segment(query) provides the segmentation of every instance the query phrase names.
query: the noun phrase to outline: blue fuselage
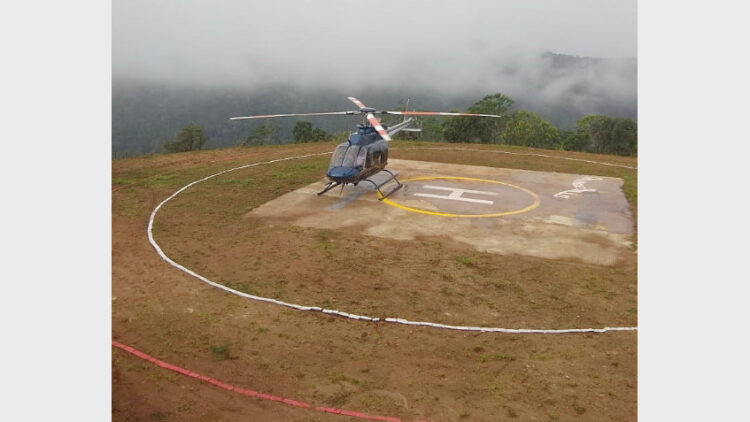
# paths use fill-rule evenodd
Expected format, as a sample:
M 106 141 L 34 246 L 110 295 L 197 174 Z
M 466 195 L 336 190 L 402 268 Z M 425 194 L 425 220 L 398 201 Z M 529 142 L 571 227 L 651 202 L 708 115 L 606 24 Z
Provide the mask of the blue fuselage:
M 337 146 L 333 154 L 327 174 L 328 178 L 333 181 L 343 183 L 349 183 L 362 173 L 366 169 L 384 168 L 387 157 L 387 144 L 372 126 L 368 126 L 360 125 L 356 133 L 350 135 L 348 141 Z M 368 170 L 368 174 L 373 173 Z M 382 151 L 385 151 L 384 156 Z

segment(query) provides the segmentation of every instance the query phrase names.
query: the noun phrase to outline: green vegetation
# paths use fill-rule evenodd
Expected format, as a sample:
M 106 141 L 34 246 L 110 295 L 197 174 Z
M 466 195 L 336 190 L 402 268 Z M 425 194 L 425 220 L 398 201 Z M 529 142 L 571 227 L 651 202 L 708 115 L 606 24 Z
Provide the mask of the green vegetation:
M 328 133 L 322 129 L 313 127 L 311 123 L 306 121 L 297 121 L 294 126 L 293 131 L 294 143 L 317 142 L 321 142 L 326 140 L 330 137 Z
M 577 121 L 577 126 L 576 139 L 574 145 L 581 150 L 599 153 L 623 155 L 635 155 L 637 151 L 637 128 L 636 124 L 632 119 L 620 118 L 615 118 L 603 115 L 589 115 Z
M 461 256 L 456 258 L 456 261 L 466 266 L 474 266 L 476 263 L 475 259 L 471 257 L 465 256 Z
M 221 361 L 226 360 L 230 358 L 229 353 L 229 349 L 228 345 L 224 344 L 223 345 L 211 347 L 211 351 L 213 356 L 214 361 Z
M 553 148 L 560 135 L 558 129 L 535 113 L 520 110 L 513 113 L 505 127 L 500 138 L 503 144 L 524 146 L 542 148 Z
M 513 110 L 515 100 L 501 93 L 487 95 L 466 108 L 467 113 L 502 115 L 502 118 L 460 117 L 441 117 L 423 116 L 415 117 L 414 127 L 419 127 L 422 133 L 401 131 L 394 138 L 401 140 L 413 140 L 420 139 L 435 142 L 495 144 L 633 156 L 637 155 L 637 125 L 634 119 L 600 114 L 586 115 L 577 120 L 574 128 L 560 129 L 538 114 L 528 110 L 519 109 Z M 255 122 L 245 137 L 235 143 L 242 146 L 256 146 L 289 143 L 290 133 L 294 143 L 323 142 L 329 140 L 344 142 L 348 137 L 349 131 L 329 133 L 321 127 L 316 127 L 310 122 L 279 119 L 266 119 L 261 122 Z M 209 141 L 202 126 L 192 123 L 182 128 L 173 140 L 160 141 L 163 151 L 167 153 L 200 150 Z M 217 136 L 228 136 L 238 130 L 247 131 L 247 127 L 240 129 L 238 124 L 221 130 Z M 401 121 L 400 116 L 382 115 L 381 119 L 385 125 L 392 125 Z M 397 110 L 405 110 L 405 103 L 391 108 Z M 321 124 L 329 121 L 325 117 L 320 119 Z
M 561 130 L 539 115 L 530 111 L 520 109 L 508 113 L 515 100 L 500 93 L 483 97 L 467 109 L 467 113 L 503 115 L 501 118 L 463 117 L 447 117 L 441 123 L 434 117 L 421 117 L 416 119 L 416 125 L 422 129 L 421 138 L 432 141 L 445 141 L 453 143 L 474 143 L 512 145 L 528 147 L 632 156 L 637 155 L 637 124 L 633 119 L 603 115 L 587 115 L 576 122 L 576 130 Z M 410 140 L 415 137 L 414 133 L 402 132 L 396 135 L 396 139 Z
M 576 413 L 576 414 L 581 415 L 585 413 L 586 412 L 586 408 L 576 403 L 572 405 L 574 406 L 573 407 Z
M 245 140 L 241 141 L 239 145 L 248 146 L 254 146 L 278 144 L 279 142 L 279 138 L 278 134 L 279 130 L 272 120 L 266 120 L 260 125 L 254 128 L 251 133 L 247 136 Z
M 181 130 L 172 141 L 164 141 L 163 144 L 164 151 L 169 153 L 199 150 L 203 147 L 207 140 L 203 127 L 194 123 L 190 123 Z
M 449 142 L 492 143 L 497 143 L 507 119 L 505 117 L 501 118 L 463 117 L 453 117 L 445 120 L 442 125 L 443 132 L 445 140 Z M 504 115 L 506 112 L 514 103 L 512 99 L 500 93 L 486 96 L 469 107 L 467 113 L 483 114 Z

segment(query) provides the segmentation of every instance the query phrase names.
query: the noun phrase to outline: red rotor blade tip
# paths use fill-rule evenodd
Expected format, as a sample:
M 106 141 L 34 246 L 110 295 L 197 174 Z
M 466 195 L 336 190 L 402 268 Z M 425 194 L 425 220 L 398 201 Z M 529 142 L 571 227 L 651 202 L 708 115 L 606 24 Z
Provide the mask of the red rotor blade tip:
M 366 117 L 367 117 L 367 119 L 381 136 L 384 140 L 388 141 L 392 140 L 388 133 L 382 126 L 380 122 L 372 113 L 368 113 Z
M 347 98 L 360 108 L 366 108 L 366 107 L 361 101 L 354 97 L 347 97 Z

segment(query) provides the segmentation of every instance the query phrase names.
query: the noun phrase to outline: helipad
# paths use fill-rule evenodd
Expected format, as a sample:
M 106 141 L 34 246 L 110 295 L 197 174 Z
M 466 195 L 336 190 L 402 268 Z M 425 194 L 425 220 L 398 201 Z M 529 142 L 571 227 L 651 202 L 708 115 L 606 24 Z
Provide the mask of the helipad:
M 403 240 L 434 238 L 451 239 L 481 251 L 503 254 L 517 254 L 556 259 L 575 259 L 594 264 L 613 265 L 621 254 L 630 251 L 633 227 L 628 204 L 622 192 L 623 180 L 616 178 L 495 168 L 390 159 L 389 167 L 405 185 L 382 202 L 377 193 L 368 182 L 333 190 L 320 197 L 315 194 L 323 188 L 323 180 L 284 195 L 249 212 L 247 218 L 261 217 L 284 221 L 298 226 L 342 230 L 355 230 L 368 235 Z

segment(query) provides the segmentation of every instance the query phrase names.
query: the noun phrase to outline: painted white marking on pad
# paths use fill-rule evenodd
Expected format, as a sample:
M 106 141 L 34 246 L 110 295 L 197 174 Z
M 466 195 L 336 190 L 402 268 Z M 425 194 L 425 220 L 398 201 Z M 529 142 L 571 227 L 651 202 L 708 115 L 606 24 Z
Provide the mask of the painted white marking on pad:
M 465 194 L 488 195 L 495 196 L 499 193 L 493 192 L 481 191 L 446 187 L 431 185 L 424 185 L 422 188 L 452 191 L 448 196 L 425 193 L 415 193 L 414 196 L 427 197 L 431 198 L 444 199 L 491 205 L 494 204 L 494 201 L 466 198 L 461 195 Z
M 599 177 L 592 177 L 588 176 L 581 178 L 577 179 L 572 182 L 574 189 L 571 189 L 559 192 L 553 195 L 554 197 L 561 198 L 569 198 L 573 194 L 577 194 L 585 192 L 596 192 L 596 189 L 589 189 L 584 186 L 584 183 L 589 181 L 604 180 Z

